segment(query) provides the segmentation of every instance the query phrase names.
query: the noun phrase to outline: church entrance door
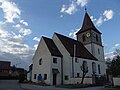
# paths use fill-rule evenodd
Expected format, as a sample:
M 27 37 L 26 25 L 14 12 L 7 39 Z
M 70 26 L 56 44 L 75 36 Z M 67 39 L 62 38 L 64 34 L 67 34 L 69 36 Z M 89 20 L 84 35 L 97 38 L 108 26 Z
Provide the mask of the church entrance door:
M 56 85 L 57 78 L 57 74 L 53 74 L 53 85 Z

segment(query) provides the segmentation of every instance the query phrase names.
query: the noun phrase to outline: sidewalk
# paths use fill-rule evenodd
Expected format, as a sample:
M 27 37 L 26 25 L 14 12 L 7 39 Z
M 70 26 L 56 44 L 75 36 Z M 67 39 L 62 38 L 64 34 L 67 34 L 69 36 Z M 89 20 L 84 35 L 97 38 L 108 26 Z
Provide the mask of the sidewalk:
M 25 90 L 70 90 L 66 88 L 60 88 L 53 86 L 42 86 L 29 84 L 20 84 L 20 87 Z M 71 90 L 99 90 L 103 90 L 104 87 L 102 86 L 98 86 L 100 87 L 91 87 L 85 88 L 71 89 Z M 105 90 L 106 90 L 106 89 L 105 88 Z

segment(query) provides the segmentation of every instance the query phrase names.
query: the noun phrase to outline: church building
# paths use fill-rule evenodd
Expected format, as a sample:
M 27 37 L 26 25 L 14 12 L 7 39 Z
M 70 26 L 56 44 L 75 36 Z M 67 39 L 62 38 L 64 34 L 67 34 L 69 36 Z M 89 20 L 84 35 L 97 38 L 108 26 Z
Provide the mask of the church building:
M 49 38 L 42 36 L 36 51 L 34 56 L 33 57 L 32 80 L 31 78 L 32 81 L 37 83 L 42 80 L 43 81 L 47 84 L 50 85 L 72 84 L 80 83 L 82 78 L 83 73 L 81 69 L 81 67 L 83 64 L 84 63 L 87 67 L 88 71 L 86 74 L 84 81 L 84 83 L 91 83 L 91 84 L 95 83 L 94 76 L 99 77 L 106 75 L 106 66 L 104 56 L 104 50 L 101 39 L 101 34 L 102 34 L 94 25 L 89 16 L 87 12 L 85 12 L 85 14 L 82 26 L 80 30 L 76 33 L 77 39 L 78 40 L 73 39 L 58 33 L 54 33 L 52 38 Z

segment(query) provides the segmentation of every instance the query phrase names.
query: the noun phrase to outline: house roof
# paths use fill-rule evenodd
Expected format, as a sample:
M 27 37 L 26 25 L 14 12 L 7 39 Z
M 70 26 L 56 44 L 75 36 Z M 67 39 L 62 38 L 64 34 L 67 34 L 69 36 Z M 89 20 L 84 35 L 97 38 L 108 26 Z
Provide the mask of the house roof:
M 89 59 L 93 60 L 97 60 L 84 46 L 82 43 L 76 40 L 70 38 L 57 33 L 55 33 L 62 43 L 66 49 L 70 54 L 73 58 L 74 54 L 74 45 L 76 45 L 76 49 L 75 52 L 76 50 L 76 55 L 74 56 L 81 58 Z
M 0 61 L 0 69 L 9 70 L 10 68 L 10 63 L 12 62 L 6 61 Z
M 101 34 L 101 31 L 100 33 L 94 25 L 89 16 L 87 12 L 86 11 L 85 15 L 82 27 L 76 34 L 76 35 L 80 33 L 91 29 L 100 34 Z
M 42 37 L 44 40 L 51 54 L 51 55 L 56 56 L 62 57 L 62 55 L 56 46 L 52 39 L 46 37 Z

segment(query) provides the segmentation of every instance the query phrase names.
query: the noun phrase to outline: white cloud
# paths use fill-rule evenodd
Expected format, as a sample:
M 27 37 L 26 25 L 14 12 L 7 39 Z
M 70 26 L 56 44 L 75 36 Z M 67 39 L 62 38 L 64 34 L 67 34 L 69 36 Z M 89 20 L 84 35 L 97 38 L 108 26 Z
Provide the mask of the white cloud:
M 120 44 L 118 43 L 114 45 L 109 51 L 110 52 L 105 53 L 105 59 L 109 58 L 112 59 L 113 59 L 114 56 L 119 55 L 120 55 Z
M 115 47 L 119 47 L 120 45 L 120 44 L 115 44 Z
M 28 23 L 23 20 L 20 20 L 20 24 L 21 23 L 26 26 L 28 26 Z
M 97 19 L 92 16 L 90 16 L 90 17 L 93 22 L 96 21 L 96 20 Z
M 60 12 L 62 13 L 69 14 L 69 15 L 74 14 L 77 10 L 77 9 L 79 6 L 82 7 L 86 5 L 87 5 L 88 1 L 89 0 L 73 0 L 72 3 L 71 1 L 69 5 L 62 5 L 62 7 Z
M 12 27 L 20 28 L 21 27 L 20 24 L 18 24 Z
M 76 6 L 76 4 L 72 3 L 67 7 L 64 5 L 62 7 L 61 11 L 62 13 L 66 13 L 70 15 L 76 12 L 77 11 Z
M 31 34 L 33 32 L 29 29 L 21 28 L 19 32 L 20 33 L 21 33 L 25 36 Z
M 105 10 L 103 14 L 104 17 L 105 15 L 105 17 L 104 21 L 109 20 L 113 18 L 114 12 L 111 10 Z
M 73 30 L 69 33 L 69 37 L 71 37 L 75 39 L 76 39 L 76 33 L 81 29 L 75 29 L 77 30 Z
M 35 44 L 34 46 L 34 50 L 36 50 L 38 46 L 38 44 Z
M 29 29 L 27 29 L 23 27 L 19 24 L 15 25 L 13 25 L 13 28 L 18 30 L 19 32 L 20 33 L 24 35 L 22 36 L 25 36 L 31 34 L 33 32 Z
M 5 21 L 0 21 L 0 45 L 1 43 L 0 48 L 0 60 L 8 60 L 12 62 L 12 64 L 18 63 L 18 62 L 22 63 L 22 67 L 28 67 L 27 65 L 31 63 L 33 54 L 35 50 L 35 46 L 31 47 L 27 44 L 26 39 L 32 32 L 30 29 L 24 27 L 29 25 L 28 24 L 24 19 L 21 19 L 21 11 L 15 3 L 10 0 L 0 0 L 0 10 L 2 10 L 4 15 Z
M 97 27 L 98 26 L 102 25 L 102 23 L 112 19 L 114 15 L 114 14 L 113 10 L 105 10 L 103 14 L 100 16 L 96 22 Z
M 1 6 L 0 4 L 0 9 L 1 7 L 4 13 L 4 17 L 6 20 L 6 22 L 14 23 L 14 19 L 18 19 L 21 17 L 18 15 L 21 15 L 21 11 L 20 10 L 15 3 L 11 2 L 8 0 L 0 0 Z
M 64 17 L 62 16 L 64 15 L 60 15 L 60 18 Z
M 88 2 L 88 0 L 78 0 L 76 1 L 77 5 L 80 5 L 81 7 L 85 6 Z
M 40 39 L 41 38 L 36 37 L 33 38 L 34 41 L 38 41 L 39 43 Z
M 110 51 L 112 52 L 105 53 L 105 61 L 107 58 L 114 59 L 112 58 L 116 55 L 114 55 L 114 51 Z
M 96 25 L 99 26 L 104 22 L 103 17 L 101 15 L 97 21 L 96 20 Z

